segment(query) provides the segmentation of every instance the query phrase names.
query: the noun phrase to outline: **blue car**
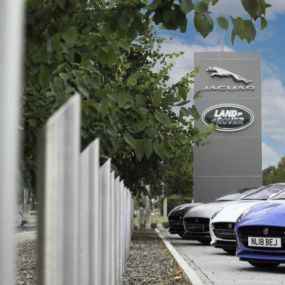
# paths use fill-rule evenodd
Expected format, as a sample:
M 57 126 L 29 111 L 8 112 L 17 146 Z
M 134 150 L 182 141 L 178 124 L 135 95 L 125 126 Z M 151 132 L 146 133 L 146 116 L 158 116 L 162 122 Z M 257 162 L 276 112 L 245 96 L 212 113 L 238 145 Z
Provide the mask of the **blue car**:
M 242 261 L 246 261 L 255 267 L 272 268 L 276 267 L 281 263 L 285 263 L 285 192 L 282 192 L 275 196 L 271 201 L 256 205 L 251 208 L 240 216 L 235 227 L 235 230 L 237 238 L 237 255 Z

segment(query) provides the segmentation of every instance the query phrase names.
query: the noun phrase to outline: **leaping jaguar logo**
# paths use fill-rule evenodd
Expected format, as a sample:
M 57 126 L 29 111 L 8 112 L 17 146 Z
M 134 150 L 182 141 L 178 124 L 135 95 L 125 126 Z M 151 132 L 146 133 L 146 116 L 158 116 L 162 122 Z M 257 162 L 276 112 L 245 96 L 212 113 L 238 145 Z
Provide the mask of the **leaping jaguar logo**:
M 243 82 L 248 85 L 248 84 L 252 82 L 252 80 L 248 80 L 245 78 L 239 75 L 222 68 L 218 67 L 209 67 L 206 71 L 211 74 L 211 77 L 217 76 L 218 77 L 232 77 L 235 81 L 239 82 Z

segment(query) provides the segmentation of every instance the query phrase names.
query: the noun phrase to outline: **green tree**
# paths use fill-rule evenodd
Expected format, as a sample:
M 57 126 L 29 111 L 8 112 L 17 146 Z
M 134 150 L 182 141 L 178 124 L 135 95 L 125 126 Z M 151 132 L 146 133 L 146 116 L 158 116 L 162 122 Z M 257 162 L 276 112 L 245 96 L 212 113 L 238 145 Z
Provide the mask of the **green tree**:
M 268 167 L 262 171 L 263 181 L 263 185 L 267 185 L 275 182 L 276 179 L 275 174 L 276 168 L 274 166 L 270 166 Z
M 165 193 L 167 196 L 175 194 L 178 194 L 180 204 L 184 202 L 184 197 L 192 197 L 193 177 L 192 150 L 192 146 L 186 145 L 182 147 L 177 151 L 176 156 L 170 159 L 165 162 L 164 180 L 165 186 Z
M 198 1 L 188 0 L 153 0 L 151 4 L 148 7 L 147 15 L 152 17 L 152 18 L 156 24 L 163 24 L 168 29 L 173 30 L 180 29 L 181 32 L 185 32 L 189 24 L 188 22 L 193 19 L 193 24 L 197 32 L 206 37 L 213 31 L 215 23 L 217 23 L 221 29 L 228 30 L 231 22 L 231 40 L 233 44 L 237 36 L 242 40 L 246 40 L 248 43 L 255 39 L 256 33 L 256 22 L 260 20 L 260 30 L 264 29 L 267 25 L 266 14 L 266 9 L 272 6 L 264 0 L 241 0 L 244 9 L 248 16 L 247 18 L 239 17 L 231 17 L 227 18 L 220 16 L 214 19 L 210 10 L 214 6 L 219 4 L 219 0 L 202 0 Z M 189 17 L 189 15 L 193 15 L 193 17 Z
M 273 183 L 280 183 L 285 182 L 285 156 L 279 160 L 277 167 L 271 166 L 270 166 L 263 170 L 263 184 L 266 185 Z
M 170 29 L 181 27 L 181 12 L 186 20 L 187 12 L 195 12 L 194 23 L 199 33 L 206 37 L 204 25 L 209 21 L 209 7 L 217 1 L 197 1 L 191 10 L 191 1 L 154 1 L 150 4 L 146 1 L 134 0 L 102 1 L 72 0 L 28 0 L 26 12 L 26 35 L 24 97 L 24 159 L 23 166 L 26 179 L 29 178 L 32 185 L 35 175 L 35 147 L 40 129 L 48 117 L 74 93 L 79 92 L 82 97 L 82 144 L 83 148 L 96 137 L 101 138 L 101 158 L 111 157 L 114 167 L 132 191 L 143 191 L 146 184 L 151 184 L 154 189 L 158 189 L 164 172 L 164 161 L 175 158 L 181 146 L 201 143 L 203 136 L 193 125 L 193 120 L 198 117 L 195 107 L 187 107 L 187 96 L 190 84 L 194 82 L 196 71 L 187 73 L 178 83 L 168 86 L 169 70 L 173 67 L 165 60 L 172 55 L 162 55 L 159 50 L 160 41 L 153 31 L 151 20 Z M 266 4 L 262 1 L 242 1 L 247 12 L 251 11 L 251 20 L 264 19 Z M 243 39 L 242 32 L 249 30 L 242 20 L 233 27 L 240 27 L 236 35 Z M 161 65 L 161 70 L 155 73 L 153 67 L 158 61 Z M 246 39 L 254 39 L 255 33 L 248 33 Z M 255 2 L 256 15 L 249 8 Z M 180 106 L 179 113 L 173 111 L 173 106 Z M 170 22 L 177 23 L 171 26 Z M 189 120 L 190 114 L 193 119 Z
M 279 162 L 275 172 L 276 178 L 276 182 L 285 182 L 285 156 L 283 157 L 279 160 Z

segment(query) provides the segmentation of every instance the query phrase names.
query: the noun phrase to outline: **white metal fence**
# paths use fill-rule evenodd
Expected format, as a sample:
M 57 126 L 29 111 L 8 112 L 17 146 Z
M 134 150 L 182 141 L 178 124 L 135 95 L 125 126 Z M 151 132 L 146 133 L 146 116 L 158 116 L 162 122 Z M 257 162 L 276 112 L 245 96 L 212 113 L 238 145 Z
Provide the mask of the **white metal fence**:
M 122 284 L 122 276 L 130 244 L 132 208 L 132 199 L 129 191 L 111 169 L 111 161 L 107 160 L 100 168 L 99 161 L 99 141 L 95 139 L 80 155 L 80 95 L 75 95 L 48 120 L 41 145 L 40 178 L 38 189 L 39 201 L 39 272 L 40 284 L 69 285 L 87 284 L 104 285 Z
M 13 280 L 15 259 L 14 224 L 16 209 L 16 197 L 18 181 L 18 172 L 17 174 L 19 141 L 18 136 L 19 132 L 20 96 L 21 58 L 22 46 L 21 48 L 22 36 L 22 29 L 23 25 L 22 21 L 23 17 L 24 1 L 14 0 L 0 0 L 0 38 L 1 42 L 0 47 L 0 138 L 0 209 L 0 284 L 6 285 L 14 284 Z
M 111 170 L 111 164 L 110 160 L 100 167 L 99 160 L 99 141 L 95 140 L 80 154 L 80 95 L 75 95 L 59 110 L 48 120 L 41 143 L 38 191 L 39 197 L 39 219 L 38 223 L 39 259 L 39 284 L 48 285 L 110 285 L 122 283 L 122 277 L 129 247 L 131 234 L 132 199 L 129 191 L 115 174 Z M 0 5 L 0 121 L 0 221 L 0 285 L 13 285 L 15 278 L 15 231 L 16 195 L 19 184 L 19 168 L 18 153 L 19 145 L 20 91 L 22 40 L 24 1 L 20 0 L 1 0 Z

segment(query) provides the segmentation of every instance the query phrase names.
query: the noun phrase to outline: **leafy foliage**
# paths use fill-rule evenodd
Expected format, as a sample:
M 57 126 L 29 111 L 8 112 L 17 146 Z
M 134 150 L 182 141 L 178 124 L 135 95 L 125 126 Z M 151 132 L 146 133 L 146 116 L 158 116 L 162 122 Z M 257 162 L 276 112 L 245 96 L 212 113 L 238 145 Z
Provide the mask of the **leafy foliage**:
M 192 176 L 193 168 L 192 162 L 193 159 L 192 146 L 186 145 L 186 144 L 180 148 L 177 152 L 175 157 L 166 161 L 165 166 L 164 178 L 165 184 L 165 193 L 167 196 L 175 194 L 178 194 L 179 196 L 180 203 L 182 203 L 185 196 L 192 196 L 193 178 Z
M 174 30 L 178 29 L 182 32 L 186 32 L 187 25 L 190 18 L 189 14 L 193 14 L 194 26 L 197 32 L 201 34 L 204 38 L 208 36 L 210 32 L 212 32 L 214 28 L 214 22 L 216 21 L 221 28 L 227 30 L 230 21 L 232 25 L 231 38 L 233 44 L 237 36 L 242 40 L 246 40 L 248 43 L 255 39 L 256 33 L 256 29 L 255 25 L 258 20 L 260 20 L 261 29 L 265 28 L 267 24 L 266 17 L 266 9 L 272 6 L 264 0 L 241 0 L 244 9 L 248 15 L 249 19 L 238 17 L 237 18 L 231 17 L 228 19 L 220 16 L 215 19 L 213 19 L 211 12 L 211 8 L 219 2 L 219 0 L 199 0 L 201 1 L 185 0 L 176 1 L 174 0 L 153 0 L 148 7 L 148 15 L 152 15 L 153 20 L 157 24 L 163 24 L 168 29 Z
M 263 185 L 267 185 L 273 183 L 285 182 L 285 156 L 281 158 L 277 166 L 278 167 L 270 166 L 263 170 Z
M 155 35 L 140 11 L 140 3 L 114 6 L 100 5 L 97 0 L 83 4 L 76 1 L 63 1 L 56 4 L 46 1 L 41 5 L 37 6 L 38 1 L 29 1 L 27 8 L 27 41 L 25 66 L 26 72 L 24 105 L 25 149 L 25 169 L 33 174 L 35 162 L 35 146 L 40 128 L 46 120 L 65 100 L 76 92 L 80 93 L 82 98 L 82 148 L 86 147 L 95 137 L 99 137 L 101 142 L 101 158 L 111 157 L 114 169 L 124 180 L 127 186 L 135 192 L 143 191 L 146 184 L 157 184 L 163 170 L 161 162 L 176 155 L 176 150 L 183 144 L 189 144 L 202 139 L 194 136 L 199 131 L 193 127 L 192 121 L 187 118 L 195 112 L 195 107 L 184 106 L 181 112 L 175 113 L 172 108 L 176 104 L 182 106 L 186 104 L 189 87 L 194 81 L 196 70 L 186 75 L 178 83 L 168 86 L 169 72 L 173 65 L 167 63 L 167 57 L 174 55 L 162 55 L 159 51 L 160 41 Z M 160 71 L 156 73 L 152 70 L 158 62 L 161 66 Z
M 167 58 L 176 55 L 162 55 L 159 49 L 161 42 L 153 32 L 151 18 L 157 24 L 163 24 L 166 28 L 186 31 L 188 13 L 194 12 L 194 24 L 198 32 L 205 37 L 213 30 L 214 23 L 209 11 L 209 6 L 217 4 L 217 0 L 204 0 L 192 2 L 191 0 L 154 0 L 150 3 L 145 0 L 119 0 L 115 1 L 95 0 L 26 0 L 26 34 L 24 96 L 24 161 L 23 166 L 26 177 L 34 184 L 35 170 L 36 145 L 40 130 L 47 118 L 72 95 L 76 92 L 80 93 L 82 98 L 82 149 L 96 137 L 101 139 L 101 158 L 111 157 L 114 169 L 124 180 L 127 186 L 135 193 L 143 191 L 146 185 L 151 185 L 151 189 L 160 191 L 162 179 L 172 180 L 172 176 L 167 165 L 182 155 L 178 152 L 183 149 L 191 154 L 192 145 L 200 143 L 204 137 L 193 125 L 193 120 L 199 117 L 195 106 L 189 107 L 187 96 L 190 86 L 194 81 L 196 70 L 187 74 L 178 82 L 169 86 L 169 72 L 173 65 L 167 63 Z M 233 34 L 249 41 L 255 37 L 255 26 L 250 24 L 260 18 L 263 29 L 266 25 L 265 12 L 268 5 L 263 1 L 243 1 L 244 8 L 251 15 L 251 20 L 233 19 Z M 227 27 L 226 19 L 219 18 L 220 27 Z M 154 72 L 154 67 L 158 62 L 161 67 L 160 72 Z M 179 106 L 180 112 L 174 112 L 173 106 Z M 190 161 L 183 159 L 185 165 L 191 165 Z

